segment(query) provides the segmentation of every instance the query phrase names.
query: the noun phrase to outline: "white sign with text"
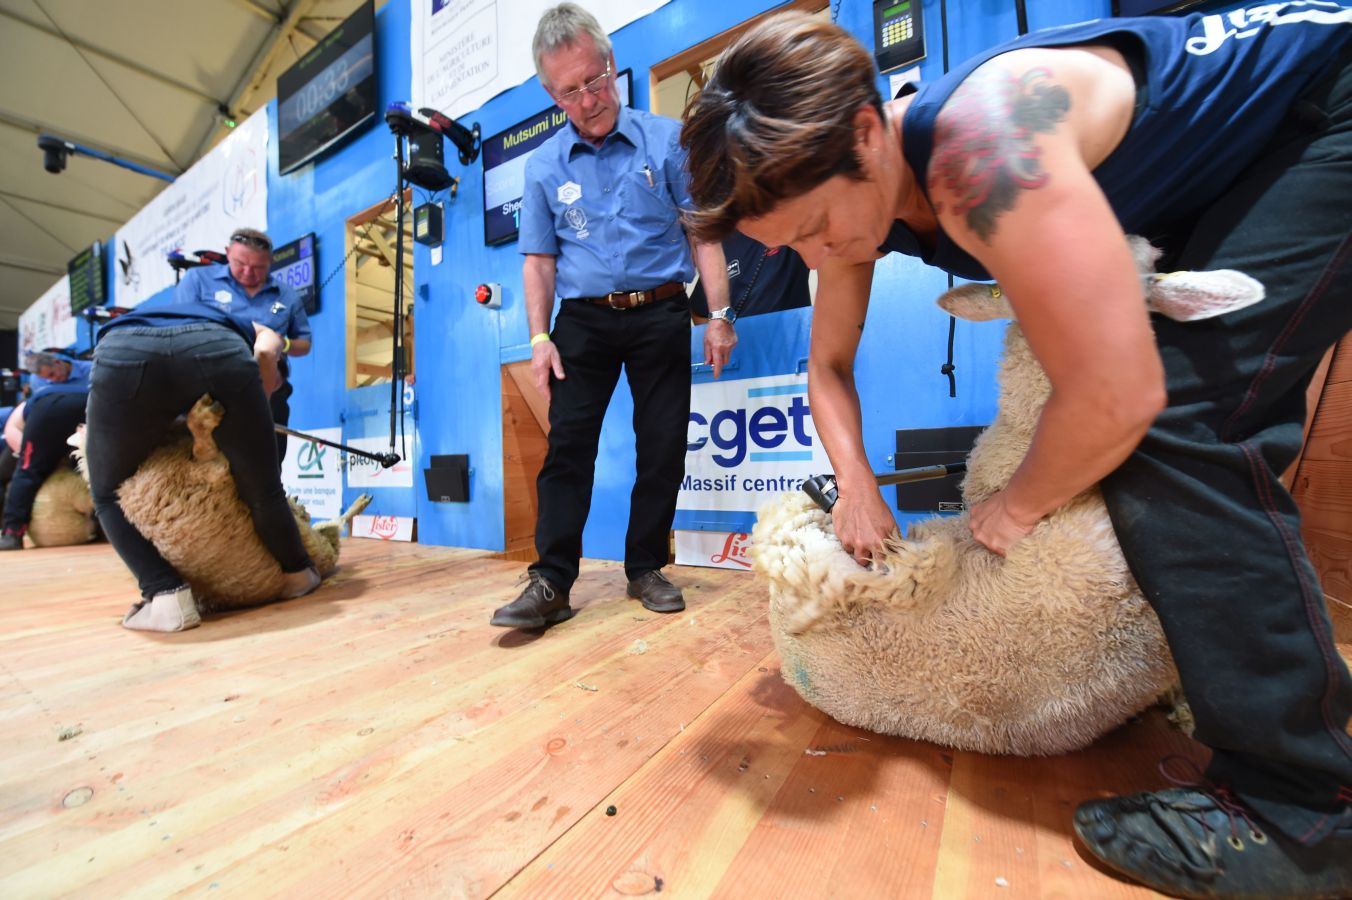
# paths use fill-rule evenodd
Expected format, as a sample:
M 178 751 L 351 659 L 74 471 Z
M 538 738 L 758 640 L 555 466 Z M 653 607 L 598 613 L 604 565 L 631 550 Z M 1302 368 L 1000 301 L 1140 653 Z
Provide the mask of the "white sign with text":
M 402 459 L 392 467 L 385 468 L 377 461 L 354 454 L 347 454 L 347 486 L 353 488 L 411 488 L 413 484 L 413 467 L 407 459 Z M 389 452 L 389 436 L 348 438 L 345 443 L 354 448 L 376 454 Z
M 529 79 L 536 72 L 530 48 L 539 18 L 556 0 L 413 0 L 413 19 L 411 31 L 412 105 L 416 108 L 431 107 L 454 119 L 477 110 L 490 98 Z M 661 7 L 671 0 L 590 0 L 585 5 L 608 35 Z M 627 63 L 617 58 L 617 66 L 623 70 Z
M 243 122 L 217 146 L 169 185 L 115 233 L 114 304 L 131 308 L 175 284 L 175 275 L 167 260 L 170 251 L 195 252 L 202 249 L 224 250 L 232 231 L 240 226 L 267 230 L 267 196 L 268 122 L 266 109 L 260 110 Z
M 76 321 L 72 315 L 69 285 L 69 277 L 64 275 L 19 317 L 19 342 L 18 365 L 23 366 L 25 356 L 28 352 L 48 348 L 66 348 L 76 341 Z
M 342 475 L 339 450 L 320 443 L 289 436 L 286 455 L 282 463 L 282 481 L 288 496 L 296 497 L 315 522 L 339 518 L 342 513 Z M 341 442 L 341 428 L 312 429 L 308 432 L 316 437 L 336 443 Z

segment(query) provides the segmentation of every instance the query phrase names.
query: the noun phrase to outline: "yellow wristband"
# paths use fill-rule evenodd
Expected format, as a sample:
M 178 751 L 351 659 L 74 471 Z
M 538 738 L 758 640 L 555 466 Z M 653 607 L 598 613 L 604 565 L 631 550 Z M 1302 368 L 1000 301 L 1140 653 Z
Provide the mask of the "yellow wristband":
M 543 332 L 535 335 L 530 339 L 530 345 L 533 347 L 542 342 L 551 340 L 550 334 Z
M 284 337 L 283 341 L 282 350 L 282 354 L 288 354 L 292 343 L 289 337 Z

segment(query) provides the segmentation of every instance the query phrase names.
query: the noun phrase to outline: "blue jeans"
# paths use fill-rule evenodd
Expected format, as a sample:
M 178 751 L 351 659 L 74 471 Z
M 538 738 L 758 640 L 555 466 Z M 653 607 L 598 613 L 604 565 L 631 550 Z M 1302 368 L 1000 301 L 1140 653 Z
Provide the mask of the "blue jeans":
M 48 391 L 29 401 L 24 407 L 24 427 L 17 468 L 4 501 L 3 528 L 12 533 L 22 533 L 30 520 L 35 498 L 44 481 L 60 466 L 70 464 L 70 447 L 66 441 L 85 420 L 85 392 L 66 392 Z
M 300 571 L 310 565 L 280 480 L 271 414 L 256 362 L 243 339 L 229 328 L 209 322 L 163 327 L 126 326 L 109 331 L 98 343 L 91 379 L 86 428 L 90 482 L 97 516 L 106 535 L 137 579 L 144 597 L 181 587 L 185 580 L 125 517 L 116 500 L 116 490 L 159 445 L 171 423 L 208 392 L 225 410 L 213 438 L 229 464 L 239 496 L 248 508 L 260 540 L 286 572 Z M 203 536 L 207 539 L 230 539 L 226 536 Z
M 1306 387 L 1325 350 L 1352 328 L 1352 66 L 1352 52 L 1294 108 L 1285 128 L 1232 187 L 1194 221 L 1166 257 L 1169 267 L 1185 269 L 1238 268 L 1266 285 L 1266 301 L 1218 319 L 1188 324 L 1156 318 L 1154 323 L 1166 373 L 1170 401 L 1138 449 L 1101 487 L 1131 571 L 1161 619 L 1196 721 L 1196 738 L 1214 750 L 1207 776 L 1227 786 L 1275 829 L 1309 844 L 1327 835 L 1352 792 L 1352 740 L 1345 731 L 1352 712 L 1352 680 L 1334 644 L 1320 583 L 1301 541 L 1299 511 L 1278 478 L 1301 450 Z

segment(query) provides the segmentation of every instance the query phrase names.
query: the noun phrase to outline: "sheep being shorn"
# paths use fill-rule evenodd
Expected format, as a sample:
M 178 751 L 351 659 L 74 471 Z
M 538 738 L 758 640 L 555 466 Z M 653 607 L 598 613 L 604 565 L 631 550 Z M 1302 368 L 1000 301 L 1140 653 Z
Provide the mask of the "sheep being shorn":
M 965 514 L 919 521 L 870 568 L 860 568 L 835 537 L 829 517 L 800 492 L 762 509 L 752 537 L 755 569 L 770 584 L 770 621 L 786 679 L 806 700 L 845 724 L 975 751 L 1027 755 L 1053 754 L 1080 748 L 1152 703 L 1175 685 L 1177 677 L 1159 622 L 1127 569 L 1098 489 L 1093 487 L 1046 518 L 1002 559 L 972 539 Z M 968 507 L 1005 486 L 1025 454 L 1050 387 L 1016 322 L 1006 331 L 997 418 L 979 437 L 970 456 L 962 493 Z M 1186 322 L 1241 308 L 1262 299 L 1262 285 L 1236 271 L 1150 275 L 1157 254 L 1145 241 L 1132 239 L 1152 310 Z M 953 315 L 974 320 L 1012 317 L 997 286 L 972 283 L 947 292 L 938 302 Z
M 249 607 L 278 600 L 283 591 L 283 575 L 279 564 L 264 547 L 254 528 L 248 508 L 239 498 L 226 460 L 215 444 L 213 434 L 223 415 L 221 406 L 204 394 L 186 416 L 187 431 L 170 437 L 119 487 L 118 500 L 126 517 L 189 583 L 202 614 Z M 305 548 L 321 576 L 326 577 L 337 569 L 340 529 L 371 502 L 370 495 L 361 495 L 338 520 L 312 526 L 307 511 L 293 499 L 289 501 Z

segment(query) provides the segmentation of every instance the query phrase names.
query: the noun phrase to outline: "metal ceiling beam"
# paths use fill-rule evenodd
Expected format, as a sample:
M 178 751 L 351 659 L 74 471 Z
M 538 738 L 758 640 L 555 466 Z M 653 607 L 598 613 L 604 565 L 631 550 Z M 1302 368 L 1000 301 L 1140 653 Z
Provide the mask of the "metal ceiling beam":
M 151 159 L 136 153 L 81 135 L 51 124 L 36 122 L 6 110 L 0 109 L 0 125 L 5 125 L 37 135 L 46 132 L 69 141 L 87 145 L 90 147 L 148 167 L 162 170 L 167 168 L 175 174 L 180 174 L 185 170 L 171 163 L 167 167 L 164 160 Z M 35 152 L 35 165 L 41 166 L 41 158 Z M 37 147 L 35 142 L 34 147 L 36 152 Z
M 54 203 L 49 200 L 26 196 L 7 191 L 0 190 L 0 197 L 26 202 L 41 206 L 116 224 L 120 226 L 125 223 L 126 219 L 103 215 L 86 210 Z
M 8 256 L 0 255 L 0 266 L 43 274 L 58 275 L 67 275 L 67 269 L 63 266 L 57 266 Z
M 170 87 L 192 95 L 216 108 L 222 101 L 197 87 L 180 81 L 98 46 L 62 33 L 44 24 L 32 21 L 9 10 L 0 9 L 0 16 L 22 24 L 109 61 Z
M 275 26 L 264 44 L 244 72 L 226 104 L 231 112 L 242 116 L 249 100 L 256 91 L 269 70 L 279 50 L 286 45 L 287 37 L 296 31 L 301 21 L 316 6 L 317 0 L 295 0 L 283 21 Z M 192 158 L 199 159 L 210 147 L 221 129 L 219 125 L 212 128 L 198 146 Z

